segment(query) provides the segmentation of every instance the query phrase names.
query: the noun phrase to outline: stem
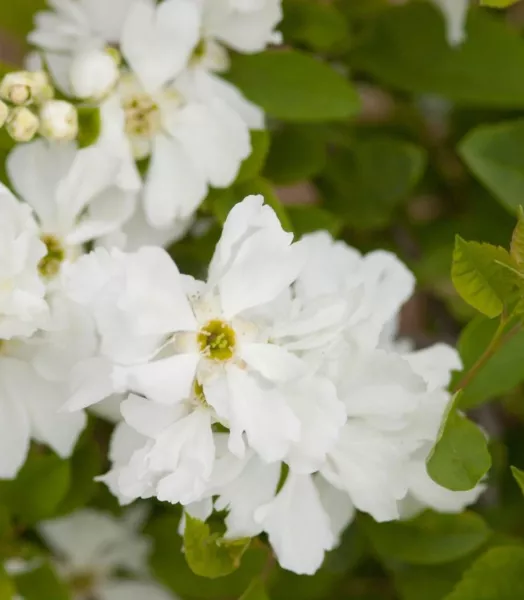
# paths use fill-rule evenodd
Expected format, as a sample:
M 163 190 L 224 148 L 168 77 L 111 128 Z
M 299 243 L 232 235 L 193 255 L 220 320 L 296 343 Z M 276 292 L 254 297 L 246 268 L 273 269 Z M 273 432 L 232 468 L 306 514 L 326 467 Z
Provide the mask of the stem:
M 521 329 L 522 325 L 520 322 L 512 328 L 506 335 L 503 335 L 505 326 L 506 326 L 508 321 L 504 314 L 503 314 L 498 327 L 492 339 L 483 353 L 469 370 L 453 389 L 455 393 L 466 388 L 476 376 L 480 370 L 502 345 L 508 341 Z

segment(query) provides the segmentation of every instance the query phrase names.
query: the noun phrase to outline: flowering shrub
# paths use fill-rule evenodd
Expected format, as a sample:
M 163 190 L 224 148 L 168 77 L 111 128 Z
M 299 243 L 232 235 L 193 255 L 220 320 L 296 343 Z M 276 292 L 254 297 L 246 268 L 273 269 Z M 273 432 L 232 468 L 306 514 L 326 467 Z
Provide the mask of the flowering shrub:
M 524 166 L 520 145 L 524 131 L 518 112 L 524 105 L 524 46 L 520 8 L 508 0 L 486 0 L 477 7 L 464 0 L 56 0 L 20 0 L 4 9 L 0 29 L 8 44 L 31 47 L 24 57 L 0 66 L 0 486 L 0 600 L 135 600 L 204 599 L 517 600 L 524 597 L 522 540 L 524 473 L 522 386 L 524 382 Z

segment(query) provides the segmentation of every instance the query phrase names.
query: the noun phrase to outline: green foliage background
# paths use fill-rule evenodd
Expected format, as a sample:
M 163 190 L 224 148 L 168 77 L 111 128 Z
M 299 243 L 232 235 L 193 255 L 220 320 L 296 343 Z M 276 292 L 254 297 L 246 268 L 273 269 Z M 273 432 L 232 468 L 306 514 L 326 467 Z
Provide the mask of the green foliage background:
M 520 272 L 518 248 L 509 245 L 520 205 L 524 204 L 524 5 L 501 10 L 475 6 L 469 14 L 466 43 L 454 49 L 447 45 L 443 17 L 431 2 L 414 0 L 399 7 L 383 0 L 284 0 L 284 47 L 252 56 L 234 56 L 228 78 L 268 113 L 268 132 L 253 132 L 253 154 L 245 162 L 233 188 L 212 191 L 200 211 L 214 222 L 205 238 L 182 240 L 171 249 L 174 257 L 187 271 L 200 274 L 210 256 L 230 206 L 248 193 L 263 192 L 287 228 L 299 235 L 323 227 L 363 251 L 384 247 L 397 253 L 418 276 L 418 291 L 403 313 L 402 332 L 423 346 L 438 341 L 458 343 L 465 367 L 453 384 L 461 383 L 494 337 L 513 325 L 506 311 L 508 298 L 521 289 L 519 275 L 503 269 L 501 262 Z M 194 523 L 194 535 L 207 540 L 203 551 L 219 570 L 228 571 L 225 554 L 241 561 L 236 571 L 214 580 L 196 575 L 187 565 L 177 531 L 180 514 L 176 507 L 157 504 L 146 529 L 154 542 L 151 564 L 155 576 L 183 599 L 304 600 L 515 600 L 524 597 L 524 499 L 522 495 L 524 460 L 524 333 L 520 330 L 493 349 L 455 400 L 430 463 L 432 477 L 455 490 L 471 487 L 492 463 L 487 492 L 475 509 L 460 515 L 424 514 L 407 523 L 378 524 L 362 514 L 345 534 L 341 546 L 329 554 L 321 571 L 312 577 L 299 577 L 269 564 L 264 545 L 230 549 L 215 543 Z M 88 505 L 118 513 L 120 509 L 103 486 L 92 479 L 104 471 L 109 426 L 93 417 L 71 460 L 65 462 L 36 445 L 15 482 L 0 482 L 0 564 L 6 557 L 45 555 L 45 549 L 31 527 L 37 522 Z M 46 561 L 37 570 L 11 580 L 0 570 L 0 600 L 11 599 L 15 588 L 28 600 L 66 600 L 71 595 Z M 5 68 L 18 65 L 34 12 L 44 6 L 42 0 L 19 0 L 2 3 L 0 29 L 8 51 Z M 457 410 L 463 409 L 490 434 L 490 459 L 481 432 Z M 92 140 L 97 115 L 83 115 L 85 140 Z M 3 164 L 11 142 L 0 136 L 0 160 Z M 485 0 L 484 5 L 506 7 L 509 1 Z M 505 319 L 499 332 L 498 315 Z

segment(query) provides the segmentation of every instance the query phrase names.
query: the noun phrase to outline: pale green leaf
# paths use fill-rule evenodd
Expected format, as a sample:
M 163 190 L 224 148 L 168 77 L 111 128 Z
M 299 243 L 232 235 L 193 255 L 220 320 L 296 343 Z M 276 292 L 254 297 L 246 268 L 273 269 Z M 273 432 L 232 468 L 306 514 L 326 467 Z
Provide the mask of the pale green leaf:
M 491 457 L 488 449 L 486 437 L 475 424 L 456 410 L 460 397 L 460 391 L 450 402 L 443 419 L 436 442 L 426 462 L 428 475 L 438 484 L 453 491 L 466 491 L 475 487 L 491 467 Z
M 5 571 L 3 567 L 0 564 L 0 600 L 12 600 L 16 595 L 16 591 L 11 579 Z
M 510 466 L 514 478 L 524 495 L 524 471 L 521 470 L 514 466 Z
M 287 121 L 311 121 L 344 120 L 356 115 L 360 108 L 359 98 L 351 83 L 327 64 L 305 53 L 293 50 L 274 50 L 252 55 L 241 54 L 233 56 L 231 69 L 227 76 L 250 100 L 263 108 L 268 115 Z
M 518 209 L 518 219 L 517 224 L 513 232 L 510 249 L 510 253 L 515 262 L 521 267 L 524 265 L 524 211 L 521 205 Z
M 480 0 L 480 5 L 493 8 L 506 8 L 516 3 L 520 0 Z
M 508 252 L 504 248 L 482 243 L 465 241 L 460 236 L 456 236 L 451 273 L 451 277 L 456 290 L 465 301 L 482 313 L 491 318 L 498 316 L 503 311 L 504 303 L 508 300 L 514 286 L 514 276 L 506 269 L 498 263 L 512 264 L 512 262 Z
M 184 550 L 187 562 L 194 573 L 200 576 L 210 578 L 222 577 L 229 574 L 238 569 L 242 557 L 251 542 L 250 538 L 245 538 L 234 540 L 226 540 L 217 533 L 212 533 L 209 525 L 186 514 L 186 522 L 184 534 Z
M 395 522 L 377 523 L 368 516 L 362 516 L 361 521 L 368 536 L 376 552 L 385 559 L 401 561 L 405 563 L 416 565 L 433 565 L 451 562 L 466 556 L 477 550 L 486 543 L 491 534 L 491 530 L 480 515 L 470 512 L 453 515 L 426 511 L 412 520 Z
M 467 570 L 462 579 L 451 593 L 445 597 L 445 600 L 516 600 L 524 597 L 524 549 L 517 547 L 497 547 L 489 550 L 484 554 Z

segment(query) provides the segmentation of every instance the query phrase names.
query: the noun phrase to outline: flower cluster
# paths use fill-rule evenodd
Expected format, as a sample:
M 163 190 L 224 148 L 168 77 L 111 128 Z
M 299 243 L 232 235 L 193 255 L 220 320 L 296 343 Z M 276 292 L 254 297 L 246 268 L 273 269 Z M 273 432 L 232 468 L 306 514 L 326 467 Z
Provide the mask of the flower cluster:
M 6 128 L 18 144 L 10 153 L 5 167 L 13 191 L 0 187 L 0 478 L 14 478 L 24 463 L 32 440 L 46 444 L 62 457 L 69 457 L 86 423 L 86 408 L 105 412 L 110 401 L 116 425 L 110 447 L 111 470 L 100 478 L 123 505 L 145 497 L 182 505 L 187 514 L 205 520 L 214 512 L 225 512 L 226 539 L 266 535 L 282 567 L 298 573 L 314 574 L 358 510 L 381 522 L 407 517 L 426 507 L 451 513 L 476 500 L 482 488 L 456 493 L 440 487 L 427 474 L 425 461 L 435 441 L 450 397 L 446 390 L 452 370 L 461 368 L 457 352 L 442 344 L 417 352 L 396 337 L 400 309 L 413 292 L 414 277 L 394 255 L 381 250 L 364 255 L 322 231 L 294 240 L 261 196 L 250 196 L 232 207 L 203 281 L 180 272 L 164 245 L 186 233 L 210 188 L 229 187 L 251 150 L 250 130 L 264 127 L 264 114 L 219 74 L 229 66 L 229 50 L 252 54 L 281 39 L 275 28 L 281 18 L 280 0 L 53 0 L 53 10 L 40 13 L 30 40 L 40 51 L 28 60 L 28 71 L 4 78 L 0 90 Z M 68 576 L 79 579 L 94 560 L 92 586 L 102 598 L 154 597 L 151 590 L 109 592 L 111 568 L 134 570 L 133 556 L 119 551 L 128 541 L 114 522 L 88 512 L 41 526 L 42 535 L 71 561 L 60 566 Z M 86 148 L 77 137 L 79 110 L 95 106 L 100 110 L 100 135 Z M 114 555 L 98 555 L 100 547 L 118 545 Z M 88 541 L 77 547 L 72 538 L 83 533 Z M 98 527 L 106 537 L 90 536 Z

